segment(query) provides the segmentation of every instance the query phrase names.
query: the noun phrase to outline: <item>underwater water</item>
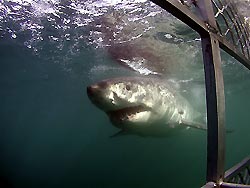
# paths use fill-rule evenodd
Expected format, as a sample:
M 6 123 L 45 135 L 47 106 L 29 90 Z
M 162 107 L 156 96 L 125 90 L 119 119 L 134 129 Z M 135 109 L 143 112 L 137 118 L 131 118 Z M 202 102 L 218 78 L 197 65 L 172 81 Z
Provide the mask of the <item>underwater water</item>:
M 177 88 L 181 89 L 195 109 L 205 114 L 205 107 L 204 82 L 199 41 L 195 33 L 155 5 L 147 1 L 120 2 L 110 1 L 72 1 L 67 2 L 55 1 L 34 2 L 24 1 L 2 1 L 0 5 L 1 14 L 0 25 L 0 169 L 0 187 L 24 187 L 28 188 L 57 187 L 80 187 L 93 188 L 104 187 L 108 188 L 117 187 L 121 188 L 148 187 L 200 187 L 205 184 L 206 168 L 206 131 L 191 129 L 179 131 L 166 137 L 143 137 L 136 135 L 127 135 L 111 138 L 119 129 L 113 126 L 104 112 L 94 106 L 88 98 L 86 90 L 87 86 L 103 79 L 112 77 L 141 75 L 148 76 L 152 71 L 175 83 Z M 226 135 L 226 170 L 249 154 L 249 147 L 248 102 L 250 78 L 249 72 L 227 54 L 222 53 L 226 100 L 226 126 L 235 131 Z M 121 63 L 120 58 L 128 58 L 130 67 Z M 146 60 L 152 61 L 159 60 L 159 64 L 151 66 Z M 128 56 L 125 52 L 137 51 L 139 54 Z M 133 63 L 142 61 L 146 62 L 137 67 Z M 167 67 L 163 67 L 167 58 Z M 157 65 L 161 69 L 154 69 Z

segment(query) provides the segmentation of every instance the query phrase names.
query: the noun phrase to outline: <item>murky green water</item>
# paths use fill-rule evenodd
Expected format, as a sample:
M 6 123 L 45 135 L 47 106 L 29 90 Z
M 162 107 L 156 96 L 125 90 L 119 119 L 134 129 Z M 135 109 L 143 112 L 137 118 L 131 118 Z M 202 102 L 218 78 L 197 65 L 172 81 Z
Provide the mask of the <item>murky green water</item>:
M 1 175 L 3 180 L 7 181 L 15 187 L 52 187 L 56 186 L 65 187 L 149 187 L 156 186 L 163 187 L 167 185 L 177 187 L 187 186 L 196 187 L 204 183 L 205 167 L 205 141 L 206 133 L 201 131 L 184 132 L 165 138 L 146 138 L 135 136 L 127 136 L 116 138 L 108 137 L 118 131 L 110 124 L 106 115 L 92 105 L 86 96 L 86 86 L 90 81 L 79 64 L 79 72 L 64 73 L 60 66 L 51 62 L 46 62 L 39 58 L 30 54 L 28 50 L 11 44 L 1 45 Z M 90 52 L 83 52 L 82 56 L 71 60 L 76 62 L 92 63 Z
M 36 32 L 16 32 L 17 38 L 13 37 L 13 33 L 1 35 L 0 44 L 0 187 L 50 188 L 48 187 L 125 188 L 173 187 L 177 188 L 190 187 L 200 187 L 205 183 L 206 167 L 206 132 L 192 129 L 180 131 L 170 136 L 161 138 L 128 135 L 114 138 L 109 137 L 118 131 L 109 121 L 108 117 L 91 103 L 87 96 L 86 89 L 88 85 L 104 78 L 114 77 L 127 75 L 131 76 L 136 75 L 133 71 L 115 62 L 109 55 L 106 47 L 101 48 L 93 42 L 96 37 L 92 37 L 92 42 L 84 39 L 89 37 L 89 28 L 81 29 L 77 28 L 67 31 L 67 29 L 55 30 L 50 26 L 50 22 L 42 23 L 46 29 L 42 30 L 44 39 L 41 43 L 31 40 L 27 44 L 27 36 L 35 36 Z M 226 126 L 235 131 L 227 136 L 226 165 L 227 169 L 249 154 L 249 135 L 250 129 L 248 121 L 250 84 L 249 72 L 227 55 L 223 55 L 223 69 L 225 74 L 226 112 Z M 199 46 L 199 42 L 193 43 L 187 40 L 193 37 L 189 31 L 182 35 L 183 42 L 177 44 L 172 41 L 164 41 L 160 32 L 153 38 L 145 38 L 142 44 L 150 46 L 152 40 L 157 41 L 152 49 L 157 49 L 160 55 L 167 54 L 166 58 L 177 57 L 172 65 L 177 65 L 176 72 L 171 71 L 171 78 L 179 78 L 183 81 L 190 79 L 194 81 L 187 85 L 189 101 L 198 111 L 205 112 L 204 102 L 204 91 L 202 67 Z M 62 37 L 55 41 L 46 39 L 60 35 Z M 68 32 L 72 37 L 68 42 L 65 36 Z M 161 25 L 157 25 L 156 31 L 165 28 Z

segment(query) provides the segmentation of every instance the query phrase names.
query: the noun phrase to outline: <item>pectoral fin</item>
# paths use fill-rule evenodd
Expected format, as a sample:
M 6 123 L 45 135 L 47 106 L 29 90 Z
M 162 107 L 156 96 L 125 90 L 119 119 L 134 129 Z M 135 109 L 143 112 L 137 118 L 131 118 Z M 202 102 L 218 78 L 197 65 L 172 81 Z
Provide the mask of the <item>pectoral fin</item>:
M 182 120 L 181 125 L 188 127 L 187 128 L 191 127 L 189 128 L 193 128 L 207 131 L 207 126 L 204 124 L 199 123 L 195 122 L 191 122 L 183 121 Z M 231 129 L 226 129 L 226 133 L 232 133 L 235 131 Z
M 186 126 L 187 128 L 191 127 L 190 128 L 200 129 L 201 130 L 205 130 L 206 132 L 207 128 L 205 124 L 198 123 L 196 122 L 192 122 L 184 121 L 182 120 L 180 124 L 183 126 Z
M 124 130 L 121 130 L 116 133 L 110 136 L 110 138 L 112 138 L 126 135 L 128 134 L 128 132 Z

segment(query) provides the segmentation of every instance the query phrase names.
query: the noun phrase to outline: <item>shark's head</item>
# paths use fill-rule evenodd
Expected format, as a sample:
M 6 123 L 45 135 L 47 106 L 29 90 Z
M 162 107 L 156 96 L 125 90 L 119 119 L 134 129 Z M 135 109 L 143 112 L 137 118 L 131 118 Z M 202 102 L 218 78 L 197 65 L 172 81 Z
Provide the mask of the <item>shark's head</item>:
M 107 113 L 110 118 L 111 122 L 116 126 L 124 129 L 129 128 L 129 126 L 146 126 L 150 123 L 148 122 L 153 120 L 156 113 L 153 109 L 155 108 L 155 104 L 158 102 L 157 93 L 157 87 L 155 87 L 156 83 L 154 83 L 154 80 L 131 77 L 125 78 L 120 78 L 105 80 L 87 87 L 87 92 L 90 99 L 96 106 Z
M 105 80 L 87 87 L 87 92 L 92 103 L 102 110 L 107 113 L 113 125 L 127 132 L 132 132 L 138 134 L 150 135 L 155 134 L 155 135 L 162 134 L 177 126 L 182 128 L 186 126 L 178 126 L 179 124 L 191 127 L 200 128 L 201 126 L 193 121 L 200 117 L 200 113 L 196 112 L 185 98 L 180 95 L 179 90 L 175 88 L 166 80 L 159 79 L 154 77 L 120 77 L 122 78 L 117 78 Z

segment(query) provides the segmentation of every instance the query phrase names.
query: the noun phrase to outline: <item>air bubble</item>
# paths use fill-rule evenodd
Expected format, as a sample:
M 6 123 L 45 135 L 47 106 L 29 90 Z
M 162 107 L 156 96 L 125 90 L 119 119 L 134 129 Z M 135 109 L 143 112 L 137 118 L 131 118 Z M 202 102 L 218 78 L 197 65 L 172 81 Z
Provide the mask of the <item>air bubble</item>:
M 11 37 L 14 39 L 18 38 L 17 37 L 17 35 L 13 33 L 12 33 Z

